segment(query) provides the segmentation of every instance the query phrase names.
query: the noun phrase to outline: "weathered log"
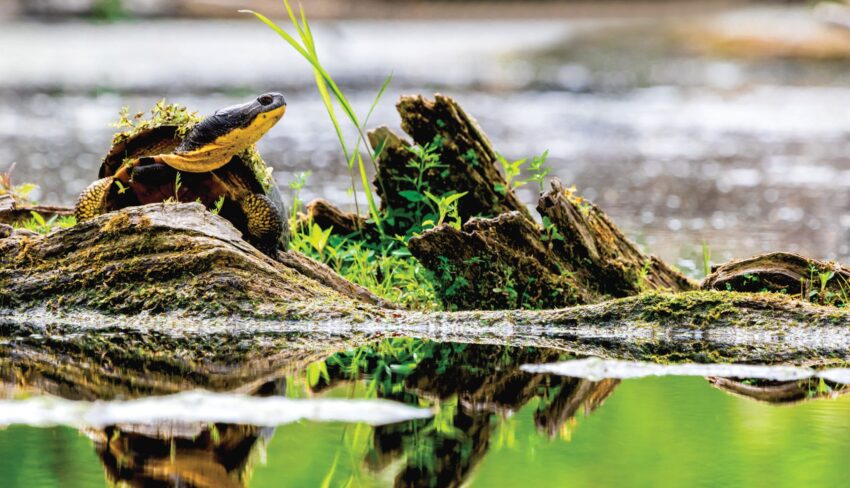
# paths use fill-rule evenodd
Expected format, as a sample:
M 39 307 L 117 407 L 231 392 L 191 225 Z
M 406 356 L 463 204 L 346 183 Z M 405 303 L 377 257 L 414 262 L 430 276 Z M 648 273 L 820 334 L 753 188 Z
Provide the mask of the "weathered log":
M 333 234 L 341 236 L 348 236 L 356 234 L 365 240 L 371 240 L 378 236 L 378 231 L 372 223 L 368 222 L 366 218 L 358 215 L 352 212 L 347 212 L 343 211 L 324 199 L 316 199 L 307 204 L 305 209 L 306 213 L 299 218 L 299 225 L 303 225 L 307 223 L 314 223 L 323 229 L 332 229 Z
M 246 243 L 232 225 L 195 204 L 153 205 L 124 209 L 41 237 L 17 236 L 0 239 L 0 334 L 7 348 L 52 352 L 69 350 L 122 364 L 143 358 L 160 358 L 163 368 L 174 369 L 175 363 L 198 361 L 225 364 L 273 358 L 299 337 L 312 341 L 362 341 L 390 334 L 434 339 L 552 347 L 581 354 L 632 359 L 779 362 L 842 361 L 850 349 L 850 310 L 808 303 L 784 295 L 702 291 L 671 294 L 653 293 L 586 306 L 555 310 L 442 313 L 429 314 L 386 310 L 330 289 L 281 262 L 270 259 Z
M 719 266 L 702 282 L 701 287 L 705 289 L 750 292 L 764 291 L 796 295 L 820 303 L 827 303 L 838 306 L 846 304 L 850 293 L 850 270 L 837 263 L 814 260 L 796 254 L 777 252 L 734 261 Z
M 331 273 L 318 263 L 284 258 L 293 268 L 264 256 L 242 239 L 240 233 L 227 221 L 210 213 L 200 204 L 155 204 L 106 214 L 68 229 L 55 231 L 47 236 L 13 236 L 0 240 L 0 307 L 9 308 L 41 303 L 59 310 L 72 306 L 129 314 L 141 312 L 190 311 L 287 318 L 315 313 L 344 314 L 364 302 L 379 303 L 377 298 Z M 298 267 L 311 272 L 300 273 Z
M 420 96 L 403 96 L 396 106 L 402 120 L 402 127 L 412 138 L 414 143 L 422 147 L 432 146 L 439 158 L 440 166 L 426 170 L 420 175 L 420 170 L 410 164 L 418 158 L 411 149 L 412 144 L 386 127 L 380 127 L 368 132 L 369 143 L 378 154 L 377 170 L 373 184 L 380 199 L 380 211 L 391 211 L 392 218 L 384 222 L 386 235 L 405 234 L 412 225 L 419 224 L 409 211 L 412 203 L 405 193 L 415 190 L 406 178 L 420 178 L 424 188 L 439 196 L 447 191 L 467 194 L 458 201 L 458 215 L 462 223 L 473 217 L 493 217 L 506 212 L 517 212 L 530 219 L 530 213 L 507 183 L 498 168 L 498 158 L 489 140 L 473 118 L 468 115 L 452 98 L 437 94 L 433 101 Z M 375 225 L 358 215 L 340 210 L 325 200 L 320 199 L 307 204 L 307 217 L 324 229 L 332 228 L 335 234 L 346 236 L 359 231 L 364 239 L 374 240 L 380 235 Z
M 464 224 L 461 230 L 445 225 L 429 230 L 409 241 L 410 252 L 435 274 L 441 300 L 448 310 L 530 308 L 551 308 L 596 302 L 613 297 L 624 297 L 650 290 L 682 291 L 696 288 L 696 284 L 655 257 L 644 254 L 637 246 L 626 238 L 598 207 L 576 195 L 554 179 L 551 190 L 539 198 L 538 211 L 547 218 L 547 226 L 543 228 L 518 213 L 504 214 L 494 219 L 473 219 Z
M 449 225 L 443 225 L 410 239 L 408 246 L 411 252 L 435 277 L 435 288 L 446 310 L 491 310 L 529 308 L 555 308 L 593 302 L 596 297 L 591 290 L 582 287 L 541 239 L 540 229 L 534 222 L 517 213 L 508 213 L 492 219 L 471 219 L 459 230 Z
M 0 224 L 17 224 L 30 219 L 33 217 L 32 213 L 35 212 L 42 216 L 46 221 L 55 216 L 68 216 L 73 215 L 73 208 L 64 206 L 46 205 L 22 204 L 18 202 L 9 194 L 0 194 Z
M 588 287 L 596 286 L 600 293 L 617 297 L 633 295 L 648 289 L 664 289 L 672 291 L 683 291 L 697 288 L 694 282 L 656 257 L 645 254 L 634 243 L 627 239 L 613 222 L 595 204 L 576 195 L 571 189 L 565 188 L 559 180 L 555 179 L 551 182 L 551 190 L 543 195 L 538 202 L 537 210 L 557 228 L 561 238 L 552 240 L 553 250 L 569 267 L 572 272 L 583 276 L 579 279 Z
M 421 147 L 436 144 L 440 162 L 445 167 L 429 170 L 424 176 L 424 183 L 435 193 L 450 190 L 467 194 L 458 201 L 458 212 L 462 222 L 476 216 L 493 217 L 502 213 L 516 211 L 530 218 L 528 210 L 508 186 L 498 167 L 498 157 L 489 140 L 475 120 L 462 109 L 458 103 L 449 97 L 437 94 L 432 101 L 420 95 L 402 97 L 397 105 L 403 130 Z M 415 176 L 414 171 L 408 164 L 414 156 L 409 149 L 410 144 L 384 126 L 369 133 L 370 143 L 374 150 L 380 152 L 375 187 L 382 201 L 382 208 L 404 209 L 409 202 L 400 192 L 411 189 L 400 179 L 405 176 Z

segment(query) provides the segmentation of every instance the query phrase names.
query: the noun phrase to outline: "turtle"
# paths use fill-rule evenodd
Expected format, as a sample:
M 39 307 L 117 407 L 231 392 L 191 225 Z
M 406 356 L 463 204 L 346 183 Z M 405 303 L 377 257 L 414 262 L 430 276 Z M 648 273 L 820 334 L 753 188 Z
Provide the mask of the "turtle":
M 282 118 L 287 105 L 282 94 L 273 92 L 264 94 L 249 102 L 221 109 L 190 127 L 168 119 L 161 125 L 149 124 L 131 132 L 117 135 L 111 149 L 101 164 L 98 180 L 89 185 L 80 195 L 75 206 L 75 216 L 80 223 L 103 213 L 132 206 L 171 201 L 187 202 L 198 201 L 228 220 L 242 232 L 247 241 L 266 254 L 275 257 L 278 248 L 285 249 L 289 238 L 286 209 L 279 190 L 268 168 L 253 148 L 254 144 Z

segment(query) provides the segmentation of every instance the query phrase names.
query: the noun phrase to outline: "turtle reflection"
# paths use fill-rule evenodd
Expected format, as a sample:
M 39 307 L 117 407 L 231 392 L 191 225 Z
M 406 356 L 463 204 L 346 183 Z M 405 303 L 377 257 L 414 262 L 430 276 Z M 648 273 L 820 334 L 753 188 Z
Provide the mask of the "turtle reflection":
M 434 418 L 376 427 L 364 463 L 373 473 L 394 466 L 400 471 L 395 475 L 395 486 L 459 486 L 485 455 L 500 419 L 512 414 L 531 401 L 537 401 L 535 422 L 539 430 L 553 437 L 580 412 L 589 413 L 599 407 L 618 384 L 618 380 L 593 381 L 551 375 L 525 373 L 518 368 L 522 364 L 556 361 L 564 358 L 560 351 L 531 348 L 427 342 L 405 339 L 394 339 L 331 356 L 320 367 L 324 374 L 314 379 L 313 392 L 319 392 L 342 382 L 365 378 L 368 391 L 376 396 L 412 404 L 430 404 L 436 408 Z
M 121 486 L 148 487 L 154 486 L 209 487 L 246 487 L 256 460 L 262 457 L 266 443 L 273 433 L 273 428 L 228 424 L 196 424 L 165 423 L 156 425 L 122 425 L 110 426 L 104 429 L 87 431 L 103 464 L 108 481 Z

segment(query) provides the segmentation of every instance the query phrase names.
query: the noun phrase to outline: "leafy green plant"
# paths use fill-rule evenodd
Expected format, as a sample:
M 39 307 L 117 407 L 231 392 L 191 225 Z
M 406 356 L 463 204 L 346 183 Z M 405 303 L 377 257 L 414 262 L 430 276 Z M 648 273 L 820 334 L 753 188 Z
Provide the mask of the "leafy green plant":
M 704 277 L 710 276 L 711 272 L 711 251 L 706 242 L 704 240 L 702 243 L 702 260 Z
M 500 194 L 505 195 L 509 189 L 517 188 L 525 184 L 523 181 L 513 182 L 520 174 L 524 165 L 526 164 L 527 159 L 525 158 L 513 161 L 508 161 L 505 157 L 498 153 L 497 157 L 499 162 L 502 167 L 506 181 L 506 185 L 496 184 L 494 188 Z
M 297 217 L 303 206 L 303 202 L 299 196 L 310 174 L 302 173 L 289 185 L 293 190 L 293 205 L 290 217 L 290 226 L 293 230 L 290 241 L 290 248 L 327 264 L 343 277 L 368 289 L 377 295 L 408 308 L 430 310 L 436 308 L 438 303 L 430 275 L 426 269 L 411 256 L 402 241 L 392 249 L 385 241 L 376 245 L 371 245 L 359 239 L 349 239 L 333 234 L 332 228 L 324 229 L 314 222 L 298 222 Z
M 532 182 L 538 183 L 540 191 L 543 191 L 546 177 L 551 172 L 551 168 L 546 165 L 546 161 L 548 157 L 548 149 L 540 155 L 532 157 L 530 162 L 525 158 L 513 161 L 509 161 L 499 153 L 497 157 L 505 175 L 506 185 L 496 184 L 494 189 L 504 196 L 508 190 L 518 188 Z M 518 179 L 526 164 L 531 174 L 527 179 Z
M 425 194 L 430 201 L 437 206 L 438 220 L 432 225 L 438 226 L 442 225 L 447 217 L 453 218 L 448 224 L 459 230 L 461 227 L 461 220 L 457 208 L 458 200 L 467 194 L 466 192 L 450 194 L 438 197 L 426 190 Z M 430 223 L 430 221 L 425 221 L 423 225 Z
M 57 228 L 66 228 L 71 227 L 76 224 L 76 219 L 72 216 L 61 216 L 55 215 L 46 220 L 38 211 L 30 211 L 30 218 L 14 226 L 42 234 L 46 234 Z
M 222 195 L 215 201 L 214 206 L 210 211 L 212 214 L 217 215 L 219 214 L 223 206 L 225 200 L 225 196 L 223 195 Z

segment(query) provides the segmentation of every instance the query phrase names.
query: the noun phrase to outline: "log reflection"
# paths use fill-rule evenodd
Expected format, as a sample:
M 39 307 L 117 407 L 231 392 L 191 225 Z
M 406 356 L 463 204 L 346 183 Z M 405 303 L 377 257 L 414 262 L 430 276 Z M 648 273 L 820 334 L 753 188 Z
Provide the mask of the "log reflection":
M 376 385 L 376 396 L 411 403 L 425 402 L 437 406 L 435 418 L 376 427 L 373 433 L 373 446 L 363 463 L 374 473 L 394 466 L 403 461 L 393 484 L 400 487 L 435 486 L 460 486 L 486 454 L 501 418 L 513 414 L 532 401 L 538 402 L 534 416 L 538 430 L 550 437 L 557 435 L 561 427 L 580 413 L 589 414 L 599 407 L 619 384 L 618 380 L 593 381 L 542 374 L 529 374 L 518 369 L 522 364 L 555 361 L 562 358 L 562 353 L 554 350 L 500 346 L 418 342 L 410 352 L 403 349 L 412 345 L 398 342 L 396 349 L 383 347 L 392 354 L 380 354 L 381 347 L 335 355 L 325 362 L 328 366 L 328 380 L 320 382 L 313 389 L 316 393 L 339 383 L 365 377 Z M 406 364 L 407 360 L 415 361 L 415 367 L 407 374 L 386 375 L 387 368 L 403 371 L 394 361 Z M 353 368 L 354 358 L 366 367 Z

